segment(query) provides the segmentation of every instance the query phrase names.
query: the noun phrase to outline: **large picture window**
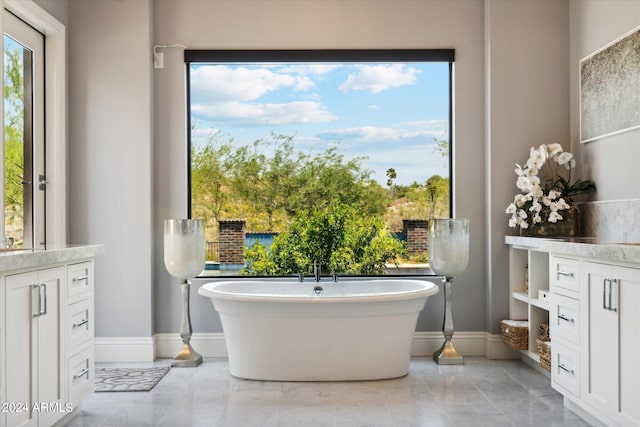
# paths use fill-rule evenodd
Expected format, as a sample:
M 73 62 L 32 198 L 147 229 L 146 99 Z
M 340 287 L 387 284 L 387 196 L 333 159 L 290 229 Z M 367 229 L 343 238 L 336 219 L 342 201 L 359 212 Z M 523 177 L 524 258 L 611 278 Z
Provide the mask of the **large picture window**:
M 284 50 L 233 51 L 185 50 L 187 72 L 189 163 L 189 217 L 203 218 L 207 225 L 207 275 L 285 275 L 312 274 L 314 261 L 320 263 L 324 274 L 357 275 L 428 274 L 427 231 L 429 219 L 451 216 L 452 79 L 454 50 Z

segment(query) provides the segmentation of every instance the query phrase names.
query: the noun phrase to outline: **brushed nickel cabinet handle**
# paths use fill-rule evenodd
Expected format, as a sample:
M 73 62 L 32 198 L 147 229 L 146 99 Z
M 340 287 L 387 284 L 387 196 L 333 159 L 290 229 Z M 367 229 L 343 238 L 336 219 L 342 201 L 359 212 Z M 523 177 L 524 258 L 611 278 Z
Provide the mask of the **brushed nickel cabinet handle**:
M 568 373 L 573 374 L 574 374 L 574 370 L 569 368 L 568 368 L 562 364 L 559 364 L 558 367 L 562 370 Z
M 80 327 L 89 323 L 89 321 L 88 319 L 84 319 L 79 322 L 75 323 L 73 323 L 72 328 L 76 328 Z
M 89 370 L 90 369 L 86 368 L 81 371 L 75 374 L 74 375 L 74 379 L 78 379 L 84 376 L 87 376 L 88 379 Z
M 571 323 L 575 323 L 575 320 L 573 318 L 569 318 L 562 314 L 558 314 L 558 318 L 564 321 L 570 322 Z

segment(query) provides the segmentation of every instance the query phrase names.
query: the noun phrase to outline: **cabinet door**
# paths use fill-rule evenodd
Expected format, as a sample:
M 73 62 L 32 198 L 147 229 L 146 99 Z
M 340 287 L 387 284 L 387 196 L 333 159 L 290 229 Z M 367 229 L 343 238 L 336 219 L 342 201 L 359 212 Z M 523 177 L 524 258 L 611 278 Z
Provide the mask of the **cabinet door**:
M 20 410 L 7 413 L 7 425 L 18 426 L 50 425 L 65 414 L 50 409 L 51 405 L 56 405 L 60 408 L 64 408 L 61 374 L 61 334 L 60 295 L 64 269 L 54 268 L 39 271 L 7 276 L 5 284 L 6 318 L 6 341 L 8 350 L 6 356 L 6 401 L 21 404 Z M 49 409 L 40 412 L 43 403 L 49 405 Z
M 610 412 L 610 408 L 617 406 L 618 396 L 617 382 L 618 370 L 618 313 L 608 309 L 609 300 L 606 279 L 611 277 L 611 265 L 584 262 L 583 267 L 583 285 L 588 294 L 581 299 L 584 308 L 583 313 L 587 313 L 587 321 L 583 325 L 583 342 L 586 357 L 582 358 L 582 371 L 585 376 L 582 382 L 582 396 L 585 402 L 605 413 Z
M 613 288 L 617 293 L 618 300 L 617 304 L 619 337 L 619 405 L 616 409 L 619 413 L 619 418 L 622 425 L 629 425 L 640 426 L 640 286 L 640 269 L 617 267 L 611 275 L 617 279 L 617 289 Z
M 14 405 L 18 404 L 20 407 L 9 408 L 6 421 L 8 426 L 37 426 L 37 415 L 31 412 L 36 397 L 37 381 L 32 363 L 32 354 L 36 353 L 37 343 L 37 322 L 33 322 L 36 306 L 36 290 L 33 285 L 37 284 L 37 276 L 35 272 L 6 276 L 5 287 L 6 315 L 6 346 L 11 351 L 6 351 L 6 401 Z
M 585 303 L 588 315 L 588 322 L 582 329 L 587 351 L 582 366 L 585 377 L 582 383 L 583 398 L 587 403 L 622 425 L 640 426 L 640 405 L 638 399 L 640 392 L 640 368 L 637 363 L 640 358 L 640 311 L 638 307 L 640 303 L 640 269 L 585 262 L 583 279 L 588 293 Z
M 63 375 L 62 368 L 63 342 L 61 338 L 63 317 L 60 308 L 60 300 L 64 285 L 65 271 L 63 267 L 38 271 L 38 282 L 42 285 L 46 285 L 46 310 L 46 314 L 37 317 L 38 349 L 36 358 L 38 381 L 37 404 L 49 404 L 49 409 L 39 411 L 39 425 L 51 425 L 64 415 L 64 404 Z

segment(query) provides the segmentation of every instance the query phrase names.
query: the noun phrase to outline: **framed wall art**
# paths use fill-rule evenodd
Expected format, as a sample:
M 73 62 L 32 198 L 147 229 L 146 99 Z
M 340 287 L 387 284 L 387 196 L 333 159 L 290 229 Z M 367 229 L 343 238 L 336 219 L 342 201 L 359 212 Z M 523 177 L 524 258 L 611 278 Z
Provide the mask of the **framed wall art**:
M 640 28 L 636 28 L 628 34 L 586 57 L 580 61 L 580 134 L 582 143 L 590 142 L 608 136 L 640 128 Z

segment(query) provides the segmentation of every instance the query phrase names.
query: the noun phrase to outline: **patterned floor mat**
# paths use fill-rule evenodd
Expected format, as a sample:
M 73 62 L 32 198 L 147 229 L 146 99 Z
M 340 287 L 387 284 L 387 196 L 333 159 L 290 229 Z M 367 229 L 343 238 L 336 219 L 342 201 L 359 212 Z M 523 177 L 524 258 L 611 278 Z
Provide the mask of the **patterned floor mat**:
M 171 367 L 167 366 L 165 367 L 143 368 L 96 368 L 95 377 L 95 392 L 116 392 L 149 391 L 165 376 Z

